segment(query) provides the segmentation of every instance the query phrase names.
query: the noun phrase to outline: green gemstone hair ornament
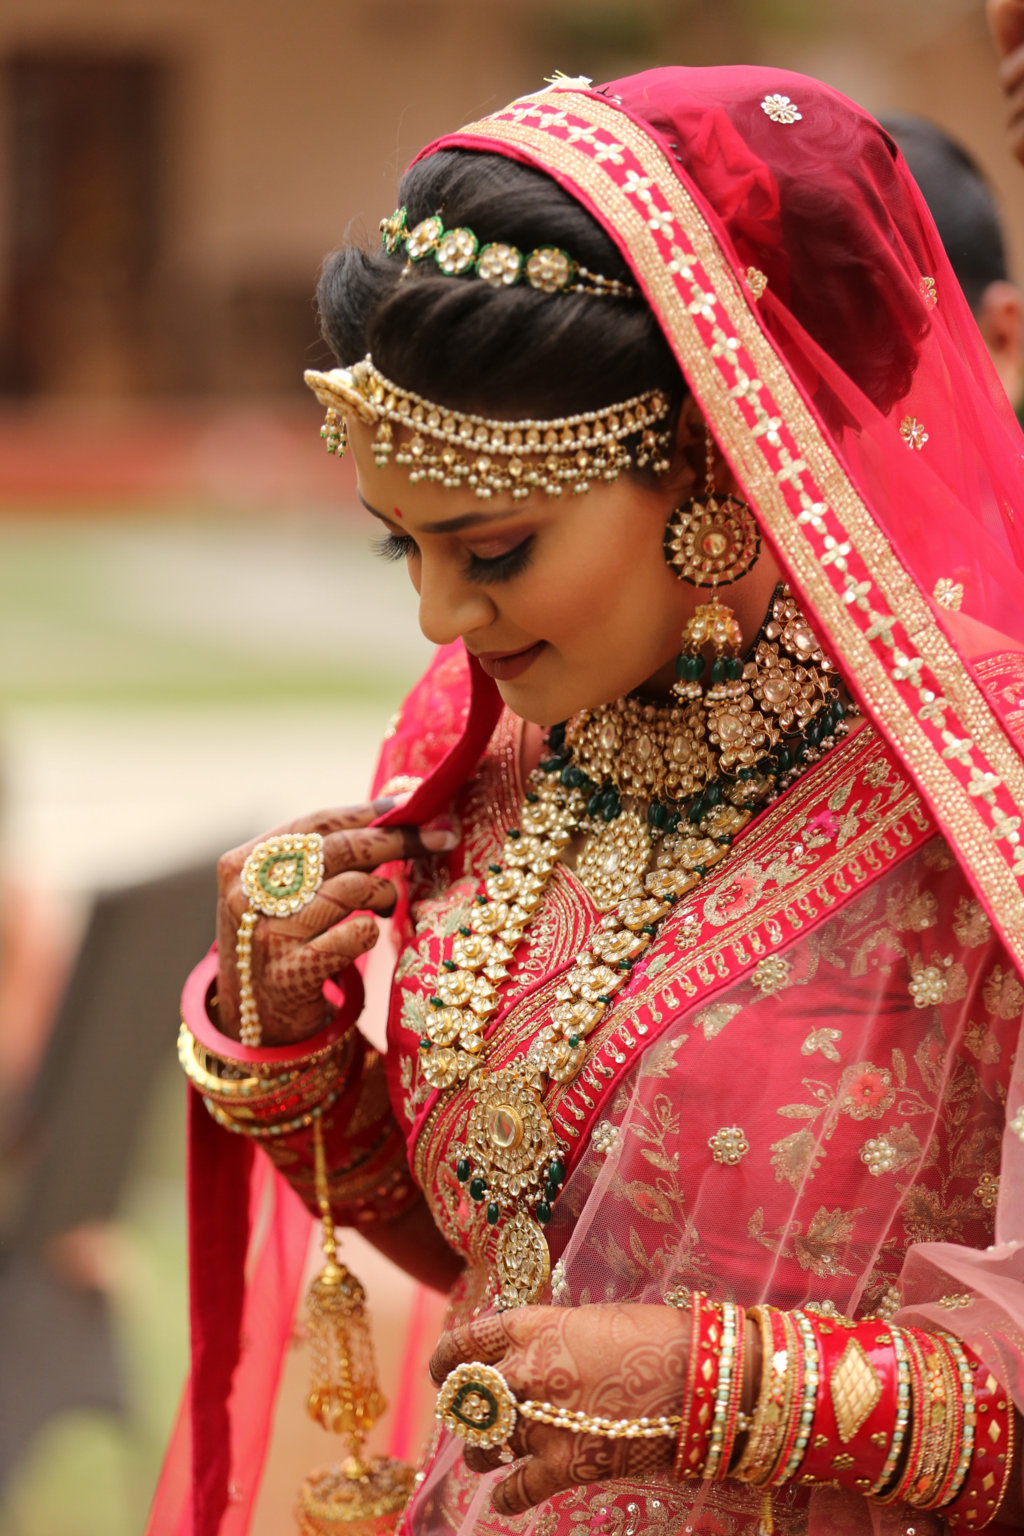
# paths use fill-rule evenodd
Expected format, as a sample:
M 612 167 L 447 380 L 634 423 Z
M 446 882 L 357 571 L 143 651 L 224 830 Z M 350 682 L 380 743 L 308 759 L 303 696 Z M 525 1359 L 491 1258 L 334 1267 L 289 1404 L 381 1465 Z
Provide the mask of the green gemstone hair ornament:
M 387 255 L 405 254 L 407 266 L 431 259 L 445 276 L 474 276 L 499 289 L 522 284 L 548 294 L 573 292 L 635 299 L 639 295 L 633 285 L 593 273 L 558 246 L 544 246 L 525 252 L 506 242 L 489 242 L 481 246 L 476 234 L 465 225 L 446 229 L 439 212 L 408 228 L 405 205 L 379 223 L 383 249 Z

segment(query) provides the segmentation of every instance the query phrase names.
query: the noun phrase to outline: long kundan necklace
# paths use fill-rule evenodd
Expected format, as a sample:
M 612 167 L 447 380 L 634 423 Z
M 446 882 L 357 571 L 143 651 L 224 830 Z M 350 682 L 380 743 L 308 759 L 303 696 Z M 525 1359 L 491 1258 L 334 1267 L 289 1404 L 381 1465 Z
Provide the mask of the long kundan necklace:
M 656 937 L 662 920 L 724 859 L 741 828 L 845 731 L 847 710 L 833 670 L 787 588 L 778 587 L 764 625 L 745 663 L 726 665 L 716 657 L 706 691 L 696 665 L 683 665 L 672 704 L 626 698 L 579 715 L 548 732 L 547 754 L 531 774 L 517 826 L 507 831 L 500 859 L 491 864 L 437 977 L 420 1046 L 421 1074 L 433 1089 L 446 1092 L 466 1080 L 473 1094 L 462 1137 L 455 1147 L 456 1174 L 496 1232 L 497 1305 L 506 1308 L 535 1302 L 549 1278 L 549 1255 L 543 1230 L 566 1175 L 567 1149 L 558 1141 L 542 1100 L 549 1084 L 573 1081 L 587 1060 L 589 1038 Z M 488 1066 L 485 1034 L 518 946 L 558 862 L 579 831 L 588 837 L 576 871 L 604 915 L 559 987 L 549 1016 L 521 1055 L 501 1069 Z

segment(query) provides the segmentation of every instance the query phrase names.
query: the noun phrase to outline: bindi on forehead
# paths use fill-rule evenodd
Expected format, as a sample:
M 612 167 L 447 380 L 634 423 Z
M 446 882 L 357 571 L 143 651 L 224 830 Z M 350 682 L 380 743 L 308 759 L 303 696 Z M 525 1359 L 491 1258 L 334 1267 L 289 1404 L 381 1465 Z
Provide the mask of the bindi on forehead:
M 394 519 L 399 521 L 403 520 L 403 515 L 401 511 L 398 507 L 393 507 L 392 516 Z

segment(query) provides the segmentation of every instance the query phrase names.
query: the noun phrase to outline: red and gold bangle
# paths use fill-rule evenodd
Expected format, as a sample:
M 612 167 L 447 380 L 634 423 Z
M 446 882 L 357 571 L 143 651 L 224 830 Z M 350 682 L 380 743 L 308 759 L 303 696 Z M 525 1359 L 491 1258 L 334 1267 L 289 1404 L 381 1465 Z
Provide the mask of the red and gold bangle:
M 937 1495 L 933 1507 L 941 1508 L 954 1502 L 963 1488 L 972 1461 L 977 1419 L 974 1380 L 970 1363 L 961 1342 L 952 1335 L 944 1334 L 943 1338 L 952 1360 L 957 1379 L 957 1389 L 960 1401 L 960 1430 L 947 1478 Z
M 722 1340 L 722 1319 L 720 1305 L 710 1302 L 704 1294 L 696 1291 L 691 1295 L 691 1342 L 674 1474 L 679 1480 L 703 1477 L 710 1440 Z
M 897 1473 L 895 1483 L 878 1496 L 878 1502 L 885 1504 L 906 1501 L 909 1490 L 913 1487 L 921 1471 L 925 1442 L 925 1433 L 928 1426 L 928 1402 L 927 1373 L 921 1339 L 927 1340 L 927 1335 L 915 1328 L 906 1327 L 899 1330 L 905 1343 L 910 1373 L 910 1403 L 909 1442 L 902 1468 Z
M 782 1324 L 786 1365 L 786 1372 L 782 1387 L 781 1419 L 775 1460 L 766 1476 L 760 1480 L 759 1486 L 773 1486 L 782 1481 L 782 1470 L 789 1462 L 799 1430 L 799 1416 L 804 1387 L 805 1356 L 794 1313 L 785 1311 L 778 1314 Z
M 794 1400 L 791 1416 L 792 1433 L 784 1460 L 772 1481 L 776 1485 L 796 1477 L 804 1458 L 811 1432 L 820 1382 L 819 1362 L 817 1344 L 809 1317 L 798 1309 L 792 1315 L 799 1337 L 799 1348 L 802 1359 L 802 1378 L 800 1391 Z
M 762 1350 L 762 1367 L 758 1398 L 752 1415 L 746 1446 L 731 1476 L 736 1480 L 757 1483 L 762 1481 L 776 1462 L 781 1443 L 783 1387 L 788 1361 L 785 1349 L 784 1327 L 778 1310 L 760 1304 L 748 1310 L 746 1315 L 760 1330 Z
M 800 1482 L 806 1484 L 834 1482 L 862 1493 L 868 1493 L 880 1478 L 887 1459 L 898 1402 L 898 1364 L 890 1329 L 876 1321 L 855 1324 L 842 1320 L 815 1318 L 810 1322 L 817 1341 L 820 1383 L 809 1446 L 801 1469 Z
M 884 1463 L 880 1474 L 873 1486 L 868 1490 L 868 1496 L 877 1498 L 890 1486 L 897 1473 L 912 1413 L 912 1377 L 909 1351 L 902 1330 L 894 1327 L 889 1330 L 896 1363 L 897 1376 L 895 1417 Z
M 722 1336 L 711 1426 L 703 1474 L 708 1480 L 720 1480 L 726 1477 L 737 1434 L 742 1403 L 743 1369 L 745 1354 L 744 1314 L 742 1308 L 733 1303 L 723 1303 L 722 1308 Z
M 922 1344 L 926 1374 L 926 1404 L 921 1466 L 913 1486 L 907 1493 L 907 1502 L 917 1509 L 932 1509 L 939 1504 L 942 1490 L 949 1483 L 951 1470 L 956 1465 L 956 1451 L 963 1425 L 963 1404 L 953 1358 L 942 1336 L 932 1334 Z
M 1007 1390 L 967 1345 L 962 1344 L 974 1381 L 976 1423 L 973 1454 L 967 1476 L 959 1495 L 942 1510 L 943 1517 L 949 1524 L 972 1531 L 982 1529 L 995 1519 L 1005 1494 L 1012 1470 L 1014 1446 L 1014 1419 L 1013 1406 Z

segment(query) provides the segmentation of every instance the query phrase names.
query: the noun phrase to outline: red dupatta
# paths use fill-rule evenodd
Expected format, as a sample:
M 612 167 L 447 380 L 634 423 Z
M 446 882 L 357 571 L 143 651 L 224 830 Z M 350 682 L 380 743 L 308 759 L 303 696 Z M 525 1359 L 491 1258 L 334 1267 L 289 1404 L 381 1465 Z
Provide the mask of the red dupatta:
M 505 154 L 551 174 L 602 224 L 631 267 L 795 591 L 865 711 L 892 745 L 951 844 L 1019 968 L 1024 969 L 1024 844 L 1019 839 L 1024 782 L 1020 728 L 1024 690 L 1024 607 L 1021 603 L 1024 442 L 920 194 L 890 140 L 867 113 L 822 83 L 783 70 L 665 68 L 582 92 L 570 82 L 527 98 L 424 149 L 470 148 Z

